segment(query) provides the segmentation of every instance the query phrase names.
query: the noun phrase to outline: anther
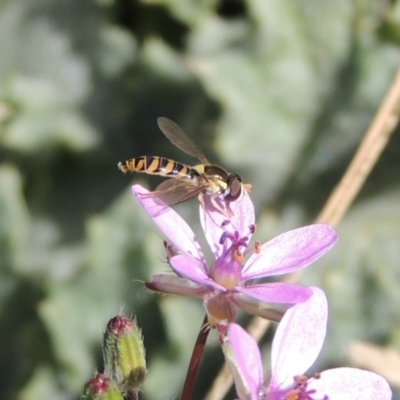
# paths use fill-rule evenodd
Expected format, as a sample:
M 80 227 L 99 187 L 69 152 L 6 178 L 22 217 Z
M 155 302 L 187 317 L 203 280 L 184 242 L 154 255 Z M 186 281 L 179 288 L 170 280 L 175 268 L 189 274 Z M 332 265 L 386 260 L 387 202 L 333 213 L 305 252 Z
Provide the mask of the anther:
M 230 225 L 230 221 L 228 220 L 224 220 L 221 224 L 221 228 L 223 228 L 227 226 L 229 223 Z
M 226 240 L 230 235 L 229 233 L 225 231 L 226 232 L 222 232 L 224 233 L 222 234 L 220 239 L 219 242 L 220 245 L 224 244 Z
M 253 249 L 254 253 L 259 254 L 261 251 L 261 243 L 259 241 L 255 241 L 253 245 Z

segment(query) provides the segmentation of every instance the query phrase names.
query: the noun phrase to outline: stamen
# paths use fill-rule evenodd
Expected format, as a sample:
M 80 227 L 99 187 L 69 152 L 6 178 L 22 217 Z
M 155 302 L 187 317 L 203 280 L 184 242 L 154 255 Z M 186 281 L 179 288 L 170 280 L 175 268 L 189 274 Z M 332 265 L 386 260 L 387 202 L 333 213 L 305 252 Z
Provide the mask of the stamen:
M 328 400 L 328 396 L 325 395 L 322 397 L 317 393 L 315 389 L 308 389 L 309 380 L 306 375 L 300 375 L 293 378 L 294 382 L 294 387 L 287 392 L 284 396 L 284 400 Z M 320 374 L 316 374 L 313 378 L 318 380 L 320 378 Z
M 261 243 L 259 241 L 255 241 L 253 245 L 253 249 L 254 253 L 259 254 L 261 251 Z
M 299 375 L 294 377 L 294 381 L 296 384 L 297 385 L 301 386 L 306 384 L 308 380 L 307 376 L 303 375 Z
M 219 239 L 219 244 L 222 245 L 224 244 L 226 240 L 229 236 L 230 235 L 226 230 L 221 236 L 220 241 Z
M 231 223 L 231 222 L 232 221 L 226 220 L 222 222 L 221 227 L 221 228 L 225 228 L 227 225 Z
M 320 374 L 316 374 L 313 378 L 309 379 L 306 375 L 301 375 L 293 377 L 293 382 L 292 387 L 285 389 L 278 389 L 275 391 L 269 391 L 266 387 L 262 388 L 259 398 L 263 400 L 329 400 L 329 397 L 326 395 L 322 395 L 314 389 L 309 389 L 308 387 L 311 379 L 318 379 L 320 376 Z

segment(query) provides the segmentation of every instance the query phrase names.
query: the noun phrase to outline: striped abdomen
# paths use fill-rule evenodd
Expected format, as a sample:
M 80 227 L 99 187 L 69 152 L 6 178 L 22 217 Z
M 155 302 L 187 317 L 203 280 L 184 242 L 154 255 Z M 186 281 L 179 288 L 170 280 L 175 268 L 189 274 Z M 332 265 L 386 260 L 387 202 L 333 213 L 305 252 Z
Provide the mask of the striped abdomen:
M 118 168 L 123 172 L 132 172 L 145 173 L 155 175 L 176 177 L 192 179 L 199 176 L 198 172 L 194 168 L 164 157 L 154 156 L 139 156 L 141 157 L 134 158 L 118 164 Z

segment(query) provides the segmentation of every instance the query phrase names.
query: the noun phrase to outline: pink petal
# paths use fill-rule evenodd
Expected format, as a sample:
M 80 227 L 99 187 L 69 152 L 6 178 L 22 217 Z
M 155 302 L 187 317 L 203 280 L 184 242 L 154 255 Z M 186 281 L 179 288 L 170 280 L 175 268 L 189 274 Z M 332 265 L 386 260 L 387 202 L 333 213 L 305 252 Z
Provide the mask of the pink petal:
M 171 266 L 178 275 L 182 276 L 202 285 L 224 292 L 227 290 L 222 286 L 213 281 L 209 276 L 205 268 L 204 264 L 195 259 L 190 256 L 183 254 L 177 255 L 171 258 L 170 261 Z
M 308 265 L 323 255 L 334 245 L 337 240 L 337 235 L 333 229 L 328 224 L 315 224 L 284 233 L 262 245 L 260 253 L 254 253 L 249 259 L 242 271 L 242 276 L 244 280 L 261 278 L 266 276 L 277 275 L 293 272 Z
M 145 283 L 146 287 L 152 290 L 170 294 L 180 295 L 185 296 L 198 298 L 202 298 L 206 295 L 213 291 L 203 285 L 198 284 L 188 279 L 183 278 L 173 275 L 160 274 L 158 275 L 154 275 L 152 281 Z
M 271 380 L 270 387 L 272 391 L 281 388 L 285 388 L 293 383 L 293 377 L 304 373 L 313 363 L 317 357 L 322 347 L 325 336 L 328 312 L 327 305 L 327 301 L 324 292 L 317 288 L 309 288 L 313 290 L 313 295 L 305 302 L 299 303 L 291 308 L 287 311 L 278 327 L 273 340 L 271 356 Z
M 241 326 L 231 323 L 228 328 L 227 336 L 223 343 L 222 348 L 227 362 L 231 370 L 235 383 L 237 393 L 240 399 L 246 400 L 250 399 L 255 400 L 259 399 L 259 393 L 263 383 L 263 370 L 260 352 L 256 342 Z
M 309 382 L 309 389 L 316 389 L 319 396 L 315 396 L 322 399 L 325 394 L 331 400 L 352 400 L 356 399 L 369 400 L 390 400 L 392 397 L 392 393 L 388 384 L 384 378 L 374 373 L 367 371 L 354 368 L 336 368 L 322 372 L 319 379 L 315 379 Z
M 202 252 L 194 233 L 187 223 L 170 207 L 161 201 L 160 199 L 153 195 L 147 190 L 139 185 L 134 185 L 132 188 L 134 194 L 140 204 L 152 219 L 155 224 L 164 235 L 169 242 L 170 242 L 182 252 L 191 255 L 202 262 L 204 259 Z
M 250 297 L 255 298 L 269 304 L 274 303 L 281 303 L 291 305 L 306 301 L 308 299 L 312 296 L 313 291 L 309 288 L 301 285 L 287 283 L 278 282 L 274 283 L 268 283 L 243 287 L 236 287 L 235 290 Z
M 224 215 L 212 206 L 210 196 L 205 196 L 205 209 L 200 204 L 200 221 L 207 240 L 213 252 L 217 258 L 221 256 L 223 247 L 220 242 L 223 233 L 227 231 L 232 233 L 239 232 L 240 237 L 249 236 L 250 227 L 255 225 L 255 219 L 254 206 L 250 198 L 249 194 L 245 192 L 242 199 L 234 202 L 230 202 L 230 207 L 233 213 L 231 217 Z M 223 205 L 222 195 L 220 196 L 219 203 Z

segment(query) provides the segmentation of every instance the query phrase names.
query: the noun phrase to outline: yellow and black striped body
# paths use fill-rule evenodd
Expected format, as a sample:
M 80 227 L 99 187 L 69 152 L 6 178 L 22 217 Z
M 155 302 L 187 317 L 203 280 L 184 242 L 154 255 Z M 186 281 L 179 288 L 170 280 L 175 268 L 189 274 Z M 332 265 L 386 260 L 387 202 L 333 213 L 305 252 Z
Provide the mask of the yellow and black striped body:
M 134 158 L 118 164 L 119 169 L 125 173 L 128 172 L 135 172 L 168 177 L 173 177 L 191 180 L 196 180 L 201 176 L 197 169 L 184 164 L 164 157 L 156 156 L 139 156 L 141 157 Z
M 165 117 L 160 117 L 157 121 L 159 128 L 172 144 L 187 154 L 198 159 L 201 163 L 191 166 L 160 156 L 142 156 L 118 163 L 118 168 L 123 172 L 135 172 L 161 176 L 170 178 L 158 185 L 155 191 L 148 195 L 156 196 L 169 205 L 175 205 L 198 195 L 200 203 L 205 207 L 204 195 L 210 195 L 213 207 L 228 217 L 232 215 L 228 203 L 241 199 L 245 189 L 249 191 L 250 185 L 244 185 L 239 175 L 231 173 L 216 165 L 211 164 L 193 141 L 176 123 Z M 225 202 L 225 209 L 217 203 L 216 197 L 222 195 Z

